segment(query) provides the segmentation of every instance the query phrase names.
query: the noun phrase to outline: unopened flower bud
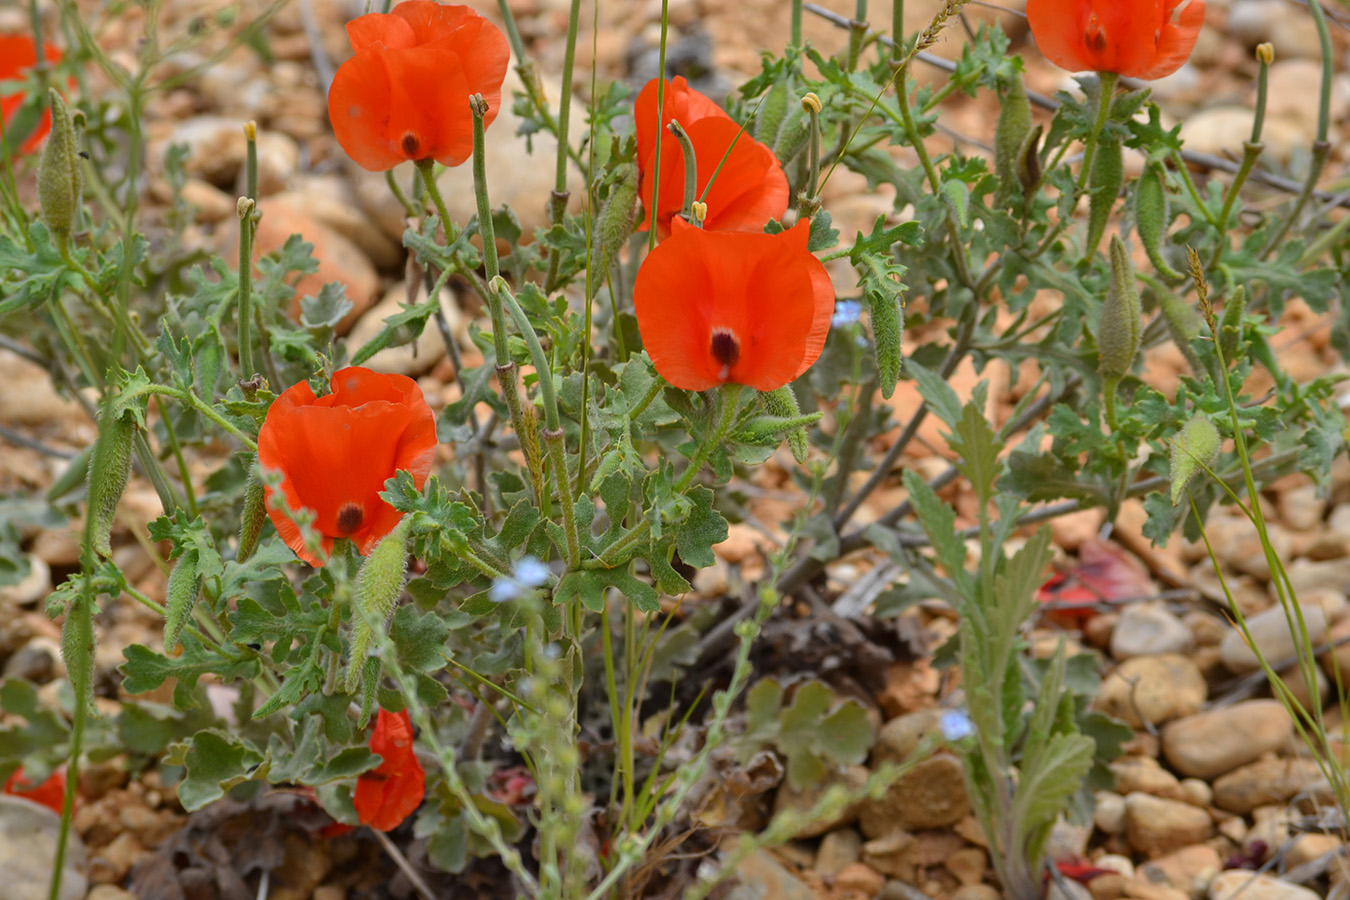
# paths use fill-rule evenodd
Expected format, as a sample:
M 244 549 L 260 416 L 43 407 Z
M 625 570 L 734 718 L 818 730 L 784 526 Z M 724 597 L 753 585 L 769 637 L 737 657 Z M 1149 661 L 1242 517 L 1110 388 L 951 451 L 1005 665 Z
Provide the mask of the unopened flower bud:
M 801 99 L 802 108 L 807 112 L 819 115 L 823 108 L 820 100 L 817 94 L 813 92 L 807 92 Z
M 1089 226 L 1085 252 L 1090 257 L 1095 254 L 1105 230 L 1124 182 L 1123 149 L 1120 140 L 1103 135 L 1098 144 L 1089 177 Z
M 397 526 L 376 545 L 358 573 L 354 592 L 353 637 L 345 687 L 350 694 L 355 692 L 361 680 L 362 667 L 373 638 L 376 627 L 382 627 L 401 595 L 406 579 L 408 558 L 407 545 L 412 516 L 404 516 Z
M 636 222 L 638 209 L 638 179 L 636 165 L 631 162 L 620 165 L 616 181 L 597 219 L 596 232 L 598 236 L 603 258 L 611 261 L 632 234 Z
M 1111 275 L 1110 286 L 1100 311 L 1097 336 L 1099 355 L 1099 371 L 1107 381 L 1117 381 L 1129 374 L 1138 353 L 1141 339 L 1141 306 L 1134 269 L 1123 242 L 1118 236 L 1113 236 L 1110 243 Z
M 1004 199 L 1011 194 L 1014 184 L 1019 181 L 1018 175 L 1019 161 L 1024 149 L 1025 142 L 1033 127 L 1032 112 L 1021 74 L 1017 73 L 1011 81 L 1007 94 L 1003 97 L 995 134 L 995 170 L 999 180 L 999 193 Z
M 110 421 L 100 420 L 100 432 L 91 455 L 88 479 L 89 487 L 89 523 L 93 550 L 105 557 L 111 558 L 110 538 L 118 504 L 129 480 L 133 443 L 137 428 L 134 415 L 129 411 Z
M 800 419 L 802 415 L 795 393 L 790 385 L 784 385 L 776 389 L 762 394 L 765 407 L 771 417 L 789 421 Z M 791 427 L 786 433 L 788 444 L 795 460 L 799 463 L 803 463 L 808 459 L 809 445 L 805 423 Z
M 268 517 L 264 504 L 265 494 L 265 486 L 260 476 L 260 471 L 256 465 L 250 468 L 241 516 L 239 544 L 236 559 L 241 564 L 248 560 L 256 547 L 263 525 Z
M 785 79 L 775 83 L 761 103 L 755 116 L 754 134 L 755 140 L 770 146 L 774 144 L 787 112 L 788 87 Z
M 1257 59 L 1262 65 L 1269 66 L 1273 64 L 1275 57 L 1275 51 L 1272 43 L 1268 42 L 1264 42 L 1257 45 L 1255 49 L 1255 54 Z
M 793 110 L 782 123 L 773 146 L 774 153 L 783 165 L 789 163 L 806 144 L 811 134 L 810 119 L 804 105 L 799 105 L 797 109 Z
M 49 89 L 52 122 L 50 134 L 40 160 L 38 171 L 38 192 L 41 218 L 53 235 L 64 245 L 74 228 L 81 201 L 83 183 L 78 132 L 70 110 L 63 98 L 55 89 Z
M 1218 328 L 1217 343 L 1225 366 L 1232 365 L 1243 333 L 1243 318 L 1246 306 L 1245 288 L 1240 284 L 1225 304 Z
M 194 549 L 184 551 L 170 574 L 167 585 L 165 605 L 164 648 L 170 652 L 176 646 L 200 591 L 199 552 Z
M 1153 265 L 1166 280 L 1179 280 L 1182 276 L 1172 268 L 1162 254 L 1162 248 L 1170 218 L 1165 183 L 1165 173 L 1161 164 L 1154 162 L 1147 165 L 1136 183 L 1134 208 L 1136 229 L 1143 247 Z
M 1177 504 L 1186 488 L 1193 478 L 1201 472 L 1212 467 L 1218 456 L 1222 439 L 1215 424 L 1207 415 L 1197 412 L 1173 438 L 1170 460 L 1171 498 L 1173 505 Z
M 1195 308 L 1174 295 L 1169 291 L 1164 291 L 1159 296 L 1159 306 L 1171 336 L 1196 373 L 1203 373 L 1204 369 L 1192 346 L 1192 341 L 1199 337 L 1204 327 L 1204 319 Z

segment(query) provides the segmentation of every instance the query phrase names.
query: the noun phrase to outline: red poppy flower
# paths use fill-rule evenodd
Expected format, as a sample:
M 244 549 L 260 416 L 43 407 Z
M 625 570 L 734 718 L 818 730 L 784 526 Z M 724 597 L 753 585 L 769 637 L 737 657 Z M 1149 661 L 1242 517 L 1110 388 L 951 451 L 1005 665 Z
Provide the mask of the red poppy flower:
M 10 775 L 3 787 L 3 793 L 20 797 L 50 808 L 59 814 L 63 811 L 66 780 L 62 772 L 53 772 L 45 781 L 38 785 L 33 785 L 19 768 Z
M 328 97 L 329 118 L 339 143 L 356 164 L 371 171 L 385 171 L 404 161 L 431 158 L 449 167 L 461 164 L 472 153 L 472 118 L 468 97 L 480 93 L 489 106 L 483 124 L 492 124 L 501 103 L 501 87 L 509 64 L 510 50 L 501 30 L 467 6 L 441 5 L 430 0 L 409 0 L 394 7 L 390 13 L 363 15 L 348 24 L 347 31 L 356 54 L 337 70 Z
M 679 140 L 665 128 L 673 119 L 679 122 L 688 135 L 695 152 L 697 180 L 696 198 L 712 180 L 707 196 L 708 214 L 703 224 L 710 231 L 761 231 L 770 219 L 783 217 L 789 203 L 789 189 L 786 177 L 771 149 L 740 130 L 740 126 L 709 98 L 688 86 L 683 76 L 666 84 L 659 130 L 661 137 L 660 193 L 656 212 L 658 235 L 663 240 L 670 235 L 671 219 L 683 209 L 685 168 Z M 654 79 L 647 84 L 637 98 L 634 112 L 641 182 L 641 199 L 645 206 L 651 205 L 657 140 L 658 82 Z M 648 209 L 647 218 L 638 230 L 646 230 L 651 227 L 652 211 Z
M 0 81 L 22 80 L 25 73 L 36 64 L 36 48 L 32 38 L 24 35 L 0 35 Z M 31 153 L 41 142 L 50 131 L 50 113 L 44 106 L 44 111 L 37 125 L 19 148 L 19 154 Z M 0 114 L 7 129 L 11 126 L 16 112 L 23 105 L 25 97 L 21 92 L 0 96 Z M 49 42 L 44 42 L 44 55 L 49 64 L 59 62 L 62 57 L 61 52 Z
M 388 831 L 398 826 L 421 805 L 425 792 L 425 773 L 414 753 L 412 727 L 407 710 L 394 715 L 380 708 L 369 746 L 371 751 L 381 756 L 383 761 L 378 767 L 359 775 L 353 798 L 354 806 L 362 823 L 381 831 Z
M 830 326 L 835 292 L 822 264 L 807 248 L 810 225 L 804 220 L 783 234 L 711 233 L 676 218 L 672 236 L 649 254 L 640 268 L 635 284 L 635 309 L 643 342 L 659 373 L 673 385 L 686 390 L 704 390 L 730 381 L 763 391 L 771 391 L 797 378 L 818 359 Z
M 1027 0 L 1026 15 L 1038 47 L 1045 57 L 1058 66 L 1070 71 L 1112 72 L 1127 77 L 1145 80 L 1159 79 L 1175 72 L 1190 56 L 1205 18 L 1205 0 L 1033 0 Z
M 258 436 L 258 458 L 264 469 L 279 470 L 283 476 L 281 488 L 290 507 L 312 509 L 326 556 L 336 538 L 350 538 L 364 555 L 399 523 L 400 513 L 378 496 L 387 480 L 399 470 L 408 470 L 420 490 L 430 471 L 437 442 L 434 417 L 415 381 L 403 375 L 377 373 L 361 367 L 349 367 L 333 374 L 332 393 L 317 399 L 306 381 L 292 386 L 273 402 Z M 320 566 L 323 562 L 306 551 L 298 525 L 273 503 L 273 490 L 269 487 L 266 506 L 283 541 L 310 565 Z

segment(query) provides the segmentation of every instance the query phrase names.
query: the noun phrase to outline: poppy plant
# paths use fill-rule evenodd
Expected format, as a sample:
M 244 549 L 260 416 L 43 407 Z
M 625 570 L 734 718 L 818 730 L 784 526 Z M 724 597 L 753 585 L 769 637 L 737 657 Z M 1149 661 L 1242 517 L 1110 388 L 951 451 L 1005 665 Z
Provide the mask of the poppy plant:
M 32 38 L 24 35 L 0 35 L 0 81 L 21 80 L 27 71 L 34 67 L 37 59 L 35 43 Z M 44 109 L 36 125 L 18 148 L 20 155 L 32 152 L 49 132 L 51 120 L 50 111 Z M 7 130 L 16 124 L 16 114 L 24 103 L 25 95 L 21 92 L 0 96 L 0 115 Z M 60 51 L 49 43 L 44 43 L 43 54 L 48 63 L 57 63 L 62 57 Z
M 353 797 L 353 804 L 361 822 L 379 831 L 389 831 L 398 826 L 421 805 L 425 792 L 425 772 L 414 754 L 412 726 L 406 709 L 394 715 L 380 708 L 369 745 L 370 751 L 382 757 L 380 766 L 359 775 Z
M 1184 64 L 1193 50 L 1205 17 L 1205 0 L 1027 0 L 1026 15 L 1038 48 L 1051 62 L 1069 71 L 1111 72 L 1129 78 L 1153 80 L 1172 74 Z
M 702 391 L 726 383 L 737 383 L 769 392 L 797 378 L 818 359 L 831 323 L 835 291 L 822 263 L 807 249 L 810 223 L 803 221 L 782 234 L 712 233 L 675 219 L 672 236 L 654 249 L 644 261 L 636 279 L 634 303 L 642 340 L 658 372 L 677 388 Z
M 341 65 L 334 77 L 328 98 L 329 118 L 340 146 L 359 166 L 372 171 L 387 171 L 403 161 L 433 159 L 449 167 L 462 164 L 472 153 L 472 117 L 469 96 L 481 93 L 488 106 L 484 127 L 494 120 L 501 102 L 501 88 L 511 56 L 506 39 L 497 27 L 468 6 L 441 5 L 431 0 L 407 0 L 386 14 L 372 13 L 351 21 L 346 28 L 356 54 Z
M 756 141 L 709 98 L 690 87 L 682 76 L 666 84 L 659 127 L 657 122 L 658 82 L 653 78 L 637 97 L 634 111 L 642 202 L 650 208 L 656 174 L 656 150 L 659 131 L 661 148 L 659 196 L 655 215 L 659 237 L 664 240 L 671 233 L 671 221 L 683 208 L 686 167 L 679 142 L 666 126 L 674 119 L 684 128 L 695 151 L 698 198 L 711 180 L 712 186 L 705 199 L 709 210 L 703 225 L 709 231 L 761 231 L 770 219 L 782 218 L 790 201 L 787 179 L 771 148 Z M 646 220 L 639 230 L 650 229 L 654 211 L 648 208 Z
M 378 496 L 387 480 L 399 470 L 409 471 L 418 490 L 424 485 L 431 468 L 437 442 L 434 417 L 417 384 L 407 376 L 379 373 L 356 366 L 333 373 L 331 393 L 317 398 L 306 381 L 292 386 L 272 403 L 258 437 L 258 459 L 263 468 L 282 472 L 281 492 L 292 509 L 312 509 L 325 556 L 331 553 L 334 539 L 350 538 L 364 555 L 398 524 L 401 514 Z M 283 541 L 310 565 L 320 566 L 323 562 L 307 550 L 298 525 L 281 509 L 270 486 L 267 491 L 267 510 Z

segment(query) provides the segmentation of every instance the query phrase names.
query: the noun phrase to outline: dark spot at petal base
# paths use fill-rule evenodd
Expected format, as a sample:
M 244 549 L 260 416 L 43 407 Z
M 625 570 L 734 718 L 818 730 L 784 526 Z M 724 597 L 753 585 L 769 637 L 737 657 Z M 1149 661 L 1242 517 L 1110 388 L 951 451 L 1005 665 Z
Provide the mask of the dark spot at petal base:
M 336 526 L 339 537 L 347 537 L 354 533 L 361 527 L 364 517 L 364 510 L 360 505 L 353 503 L 347 503 L 338 512 Z
M 415 160 L 419 158 L 418 150 L 420 145 L 417 136 L 409 132 L 404 135 L 401 142 L 402 149 L 408 157 Z
M 739 358 L 740 351 L 739 342 L 735 334 L 730 331 L 722 329 L 717 329 L 712 334 L 710 350 L 715 360 L 722 366 L 728 369 L 736 364 Z

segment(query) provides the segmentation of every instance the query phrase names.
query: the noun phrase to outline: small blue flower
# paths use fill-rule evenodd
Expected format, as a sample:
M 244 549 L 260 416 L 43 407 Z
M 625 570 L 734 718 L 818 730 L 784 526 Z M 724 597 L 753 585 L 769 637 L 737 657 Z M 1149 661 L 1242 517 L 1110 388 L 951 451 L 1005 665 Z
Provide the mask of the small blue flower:
M 858 322 L 862 312 L 862 305 L 860 301 L 845 299 L 836 301 L 832 322 L 833 327 L 840 328 Z
M 515 580 L 526 587 L 538 587 L 544 585 L 548 580 L 551 571 L 544 563 L 530 554 L 521 558 L 513 567 L 513 575 Z
M 502 603 L 519 597 L 523 594 L 546 583 L 551 573 L 546 564 L 534 557 L 527 555 L 514 564 L 511 575 L 495 578 L 489 590 L 489 599 L 496 603 Z
M 974 731 L 973 723 L 965 712 L 961 710 L 947 710 L 941 716 L 939 722 L 939 728 L 945 740 L 949 742 L 957 742 L 973 735 Z

